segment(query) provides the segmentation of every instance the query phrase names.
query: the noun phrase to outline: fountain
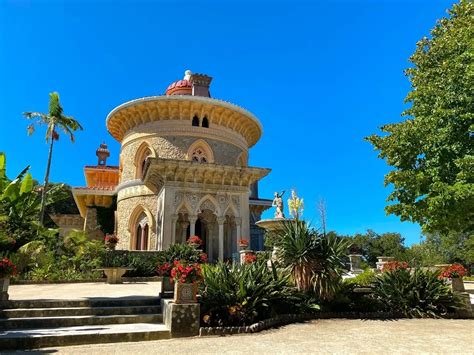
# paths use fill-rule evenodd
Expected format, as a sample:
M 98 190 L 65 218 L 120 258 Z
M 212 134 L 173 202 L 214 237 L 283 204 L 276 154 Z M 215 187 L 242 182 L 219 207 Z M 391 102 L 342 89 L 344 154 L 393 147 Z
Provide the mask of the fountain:
M 282 197 L 286 191 L 282 191 L 281 193 L 275 192 L 274 195 L 274 199 L 271 206 L 275 207 L 275 211 L 274 218 L 261 220 L 255 223 L 257 226 L 265 230 L 266 236 L 270 235 L 274 233 L 283 228 L 284 224 L 288 222 L 292 222 L 298 219 L 302 213 L 303 207 L 303 199 L 301 199 L 296 196 L 296 192 L 292 190 L 291 198 L 288 201 L 290 213 L 294 218 L 286 218 L 284 214 L 284 206 Z M 275 261 L 276 259 L 277 249 L 274 245 L 272 255 L 272 260 Z

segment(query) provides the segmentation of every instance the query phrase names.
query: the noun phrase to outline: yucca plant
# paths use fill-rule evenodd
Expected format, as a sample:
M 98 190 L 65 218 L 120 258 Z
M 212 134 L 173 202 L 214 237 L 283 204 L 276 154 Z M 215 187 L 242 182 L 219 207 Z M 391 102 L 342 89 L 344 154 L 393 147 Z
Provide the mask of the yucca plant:
M 415 268 L 414 270 L 404 269 L 397 269 L 392 271 L 384 272 L 376 277 L 374 283 L 374 293 L 386 306 L 387 310 L 409 317 L 422 318 L 431 317 L 435 318 L 445 314 L 450 310 L 453 310 L 459 306 L 459 299 L 452 292 L 448 284 L 443 280 L 439 278 L 439 271 L 432 271 Z
M 306 222 L 298 219 L 283 222 L 282 227 L 276 232 L 275 241 L 278 261 L 284 266 L 288 268 L 297 288 L 303 292 L 314 292 L 321 300 L 326 301 L 331 299 L 340 284 L 342 274 L 344 270 L 344 259 L 347 253 L 347 249 L 349 245 L 349 241 L 330 235 L 320 234 Z

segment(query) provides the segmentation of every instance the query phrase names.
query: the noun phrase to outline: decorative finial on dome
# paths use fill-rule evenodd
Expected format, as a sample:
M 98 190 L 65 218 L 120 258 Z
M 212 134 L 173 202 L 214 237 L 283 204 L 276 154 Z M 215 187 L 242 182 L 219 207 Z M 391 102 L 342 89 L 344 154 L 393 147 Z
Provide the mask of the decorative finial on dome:
M 186 70 L 185 73 L 185 75 L 183 79 L 186 80 L 190 80 L 190 78 L 192 74 L 191 70 Z

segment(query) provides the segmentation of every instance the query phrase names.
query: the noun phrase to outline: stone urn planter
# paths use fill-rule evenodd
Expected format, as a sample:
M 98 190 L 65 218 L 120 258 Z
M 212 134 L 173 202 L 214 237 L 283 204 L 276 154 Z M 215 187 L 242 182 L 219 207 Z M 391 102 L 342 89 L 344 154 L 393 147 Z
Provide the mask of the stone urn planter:
M 0 278 L 0 301 L 8 300 L 9 298 L 8 290 L 10 282 L 10 278 Z
M 183 283 L 175 282 L 174 289 L 174 302 L 178 304 L 193 303 L 197 303 L 197 299 L 198 285 L 197 283 Z
M 350 271 L 354 274 L 359 274 L 363 272 L 363 271 L 360 266 L 361 260 L 362 255 L 358 254 L 351 254 L 349 255 L 350 263 Z
M 103 271 L 107 278 L 107 283 L 110 284 L 119 284 L 123 283 L 122 278 L 122 277 L 126 272 L 127 271 L 132 270 L 134 269 L 123 267 L 107 267 L 103 268 L 97 269 L 99 271 Z
M 174 283 L 172 279 L 168 276 L 163 276 L 162 279 L 162 292 L 173 292 L 174 290 Z
M 117 243 L 107 243 L 105 244 L 107 249 L 111 251 L 115 250 L 117 245 Z
M 453 292 L 465 292 L 465 289 L 463 279 L 462 277 L 453 277 L 451 280 L 451 287 Z

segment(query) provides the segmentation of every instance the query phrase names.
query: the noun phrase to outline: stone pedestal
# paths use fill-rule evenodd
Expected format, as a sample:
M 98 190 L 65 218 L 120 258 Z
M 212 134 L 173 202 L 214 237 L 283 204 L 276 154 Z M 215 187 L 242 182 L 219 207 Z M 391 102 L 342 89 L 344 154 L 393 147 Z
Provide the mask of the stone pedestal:
M 199 303 L 181 304 L 177 304 L 168 299 L 162 299 L 161 304 L 164 322 L 170 331 L 172 337 L 190 337 L 199 335 L 200 323 L 200 307 Z
M 462 277 L 451 278 L 451 287 L 453 292 L 465 292 L 464 282 L 463 281 Z

